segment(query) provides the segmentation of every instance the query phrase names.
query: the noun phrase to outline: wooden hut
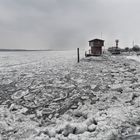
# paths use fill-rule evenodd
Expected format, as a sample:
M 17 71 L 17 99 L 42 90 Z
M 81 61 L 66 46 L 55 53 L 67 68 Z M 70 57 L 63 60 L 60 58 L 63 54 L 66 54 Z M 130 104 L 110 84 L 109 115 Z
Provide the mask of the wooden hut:
M 91 56 L 98 56 L 102 55 L 102 48 L 104 45 L 104 40 L 98 39 L 94 39 L 89 41 L 89 45 L 91 48 Z

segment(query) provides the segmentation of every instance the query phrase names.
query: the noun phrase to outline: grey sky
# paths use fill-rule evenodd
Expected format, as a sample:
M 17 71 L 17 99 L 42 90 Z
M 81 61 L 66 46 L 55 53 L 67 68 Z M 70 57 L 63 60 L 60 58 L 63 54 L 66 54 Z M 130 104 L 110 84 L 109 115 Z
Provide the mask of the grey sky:
M 139 17 L 140 9 L 140 0 L 0 0 L 0 48 L 37 49 L 73 49 L 78 47 L 83 48 L 88 47 L 88 40 L 95 38 L 100 38 L 102 32 L 102 38 L 105 39 L 106 45 L 108 47 L 114 44 L 114 39 L 120 39 L 120 47 L 131 47 L 134 39 L 136 44 L 140 44 L 140 15 Z

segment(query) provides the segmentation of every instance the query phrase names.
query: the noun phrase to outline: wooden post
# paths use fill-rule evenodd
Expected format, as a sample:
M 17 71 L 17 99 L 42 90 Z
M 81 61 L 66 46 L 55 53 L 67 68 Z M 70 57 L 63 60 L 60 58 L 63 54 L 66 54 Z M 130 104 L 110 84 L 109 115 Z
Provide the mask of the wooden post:
M 80 60 L 79 49 L 79 48 L 77 48 L 77 61 L 79 64 Z

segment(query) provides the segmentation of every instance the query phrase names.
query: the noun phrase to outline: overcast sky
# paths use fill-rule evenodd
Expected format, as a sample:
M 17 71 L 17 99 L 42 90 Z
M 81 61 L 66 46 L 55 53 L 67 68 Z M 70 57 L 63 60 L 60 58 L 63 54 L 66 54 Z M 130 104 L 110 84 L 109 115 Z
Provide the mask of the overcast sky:
M 115 39 L 120 39 L 120 47 L 132 47 L 133 40 L 136 44 L 140 44 L 140 0 L 0 0 L 0 48 L 7 48 L 30 49 L 73 49 L 78 47 L 83 48 L 88 47 L 88 40 L 96 38 L 101 38 L 105 40 L 105 46 L 109 47 L 115 44 Z

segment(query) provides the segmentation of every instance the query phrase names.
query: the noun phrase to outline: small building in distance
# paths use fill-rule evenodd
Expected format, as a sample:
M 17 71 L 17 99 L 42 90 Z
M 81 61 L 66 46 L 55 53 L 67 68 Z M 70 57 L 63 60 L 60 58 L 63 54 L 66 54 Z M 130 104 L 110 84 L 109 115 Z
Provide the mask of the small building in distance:
M 104 40 L 98 39 L 94 39 L 89 41 L 89 45 L 91 48 L 89 55 L 88 53 L 87 56 L 98 56 L 102 55 L 102 48 L 104 45 Z
M 121 49 L 117 47 L 118 48 L 114 47 L 110 47 L 109 49 L 108 47 L 108 50 L 111 54 L 116 55 L 120 54 L 121 53 Z
M 119 40 L 117 38 L 115 41 L 116 45 L 117 46 L 108 48 L 108 50 L 111 54 L 116 55 L 120 54 L 121 52 L 121 50 L 118 46 Z

